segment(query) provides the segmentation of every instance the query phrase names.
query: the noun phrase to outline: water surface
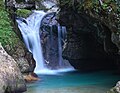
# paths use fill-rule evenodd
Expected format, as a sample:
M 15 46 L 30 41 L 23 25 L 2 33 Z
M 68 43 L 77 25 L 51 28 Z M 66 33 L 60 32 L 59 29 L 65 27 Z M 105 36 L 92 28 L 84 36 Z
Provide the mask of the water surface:
M 61 73 L 60 73 L 56 75 L 39 75 L 39 76 L 41 80 L 33 83 L 31 83 L 27 85 L 28 89 L 29 90 L 25 93 L 107 93 L 105 92 L 111 88 L 111 87 L 115 86 L 115 84 L 120 78 L 120 76 L 116 75 L 115 73 L 110 71 L 111 72 L 106 71 L 102 71 L 100 72 L 84 73 L 77 72 Z

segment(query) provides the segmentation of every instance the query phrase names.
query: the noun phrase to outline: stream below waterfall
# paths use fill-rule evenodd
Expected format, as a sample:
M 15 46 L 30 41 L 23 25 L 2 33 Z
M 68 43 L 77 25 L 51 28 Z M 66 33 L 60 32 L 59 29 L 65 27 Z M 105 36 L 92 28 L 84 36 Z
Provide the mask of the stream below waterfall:
M 107 71 L 103 71 L 87 73 L 83 73 L 76 71 L 72 71 L 74 72 L 61 73 L 54 75 L 39 75 L 40 81 L 38 81 L 31 83 L 27 84 L 28 89 L 26 93 L 106 93 L 106 91 L 107 91 L 114 86 L 115 86 L 115 83 L 119 80 L 120 76 L 116 75 L 114 72 L 110 71 L 109 72 Z

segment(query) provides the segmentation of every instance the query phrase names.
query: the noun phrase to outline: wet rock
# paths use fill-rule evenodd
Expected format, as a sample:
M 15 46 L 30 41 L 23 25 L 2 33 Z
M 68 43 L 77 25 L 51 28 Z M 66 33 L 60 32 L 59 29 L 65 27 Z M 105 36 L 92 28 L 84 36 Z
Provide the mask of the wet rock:
M 118 93 L 120 93 L 120 81 L 118 81 L 115 87 L 114 87 Z
M 31 53 L 29 52 L 28 51 L 25 46 L 23 42 L 19 39 L 18 40 L 18 41 L 16 45 L 15 44 L 14 49 L 12 46 L 12 49 L 9 45 L 5 46 L 5 49 L 9 55 L 11 55 L 17 63 L 19 67 L 21 72 L 24 73 L 26 73 L 33 72 L 35 67 L 35 62 Z
M 6 7 L 9 7 L 17 9 L 35 9 L 35 5 L 34 1 L 32 1 L 26 2 L 22 0 L 23 1 L 17 0 L 8 0 L 10 1 L 6 0 L 5 1 Z
M 53 35 L 54 36 L 51 35 L 47 32 L 43 32 L 41 35 L 41 40 L 43 51 L 43 55 L 45 59 L 46 66 L 51 69 L 56 69 L 59 63 L 58 62 L 59 58 L 58 60 L 58 41 L 57 36 Z
M 0 88 L 0 93 L 9 93 L 7 92 L 11 93 L 15 93 L 22 92 L 26 91 L 26 87 L 25 82 L 18 66 L 16 61 L 10 56 L 8 55 L 1 45 L 0 43 L 0 85 L 1 83 Z
M 92 70 L 103 69 L 111 69 L 116 67 L 116 61 L 118 57 L 118 48 L 111 40 L 111 30 L 103 24 L 97 21 L 97 19 L 95 19 L 89 16 L 85 13 L 83 11 L 79 12 L 77 10 L 75 11 L 73 7 L 69 7 L 69 6 L 63 4 L 63 6 L 61 6 L 61 10 L 59 16 L 59 21 L 61 25 L 65 25 L 67 28 L 68 32 L 66 45 L 65 45 L 63 53 L 63 58 L 67 59 L 76 69 L 84 70 L 88 70 L 88 71 Z M 65 2 L 60 2 L 63 3 Z M 67 8 L 68 7 L 70 8 Z
M 111 90 L 106 93 L 120 93 L 120 81 L 118 81 L 116 85 L 116 86 L 111 89 L 109 89 Z
M 40 80 L 36 74 L 34 73 L 31 73 L 27 74 L 23 74 L 24 80 L 27 82 L 37 81 Z
M 103 68 L 105 69 L 109 67 L 110 68 L 119 68 L 120 66 L 120 52 L 117 51 L 120 51 L 119 44 L 120 43 L 119 36 L 119 30 L 117 34 L 116 32 L 116 28 L 114 28 L 108 23 L 112 23 L 110 22 L 108 22 L 109 17 L 106 18 L 108 18 L 106 22 L 105 23 L 105 19 L 107 15 L 103 18 L 103 14 L 101 18 L 100 18 L 101 14 L 102 13 L 98 14 L 95 18 L 96 15 L 94 11 L 91 10 L 94 8 L 88 9 L 90 8 L 84 10 L 84 6 L 80 5 L 86 3 L 81 1 L 83 1 L 74 0 L 73 2 L 69 2 L 69 3 L 70 5 L 67 4 L 68 2 L 64 2 L 64 0 L 60 0 L 60 7 L 61 9 L 59 13 L 59 23 L 66 26 L 68 31 L 68 36 L 66 44 L 65 48 L 64 46 L 63 57 L 68 60 L 75 68 L 80 69 L 89 70 L 92 68 L 95 70 L 102 67 L 103 70 Z M 80 9 L 77 7 L 75 6 L 79 6 L 81 7 Z M 92 11 L 91 13 L 87 11 Z M 69 1 L 71 0 L 67 0 Z M 112 37 L 112 41 L 111 39 Z M 114 25 L 114 22 L 113 23 Z M 113 32 L 115 33 L 112 33 Z
M 27 60 L 23 58 L 20 58 L 17 60 L 19 67 L 20 68 L 22 73 L 29 73 L 30 70 L 28 69 L 30 68 L 29 64 Z
M 120 53 L 120 34 L 118 33 L 114 33 L 113 31 L 111 38 L 113 43 L 116 44 L 119 49 L 119 55 Z
M 15 6 L 18 2 L 15 1 L 17 0 L 6 0 L 6 5 L 9 11 L 10 16 L 11 20 L 11 23 L 13 27 L 13 31 L 15 32 L 15 37 L 11 37 L 14 38 L 16 39 L 14 40 L 16 40 L 14 45 L 12 47 L 9 45 L 7 45 L 4 47 L 8 54 L 12 56 L 16 62 L 17 62 L 21 72 L 24 73 L 26 73 L 33 72 L 35 67 L 35 62 L 31 53 L 29 51 L 28 53 L 27 47 L 26 49 L 24 42 L 23 44 L 23 39 L 21 34 L 17 26 L 17 24 L 15 20 L 16 16 L 15 13 L 14 8 L 11 7 L 15 7 Z
M 103 69 L 109 69 L 114 68 L 113 65 L 115 66 L 115 63 L 112 62 L 114 62 L 114 58 L 109 57 L 109 56 L 104 50 L 103 45 L 102 45 L 89 33 L 90 34 L 85 34 L 77 35 L 74 33 L 73 32 L 70 36 L 69 34 L 70 38 L 68 38 L 68 42 L 67 42 L 65 47 L 64 48 L 63 54 L 63 58 L 68 59 L 71 64 L 71 65 L 77 69 L 81 70 L 82 71 L 98 70 Z
M 65 68 L 70 67 L 70 65 L 68 61 L 63 59 L 62 56 L 62 54 L 60 58 L 59 54 L 60 55 L 59 53 L 63 51 L 62 50 L 62 48 L 64 43 L 63 43 L 61 39 L 61 51 L 59 52 L 59 48 L 60 48 L 58 41 L 58 34 L 57 25 L 55 26 L 54 24 L 50 29 L 45 31 L 43 30 L 40 36 L 41 38 L 41 42 L 42 46 L 43 54 L 45 61 L 46 68 L 47 67 L 50 69 L 58 69 L 62 67 Z M 62 40 L 62 37 L 61 38 Z
M 45 0 L 47 1 L 43 0 L 42 0 L 41 4 L 50 12 L 50 11 L 55 12 L 58 10 L 58 5 L 57 7 L 58 3 L 57 0 Z

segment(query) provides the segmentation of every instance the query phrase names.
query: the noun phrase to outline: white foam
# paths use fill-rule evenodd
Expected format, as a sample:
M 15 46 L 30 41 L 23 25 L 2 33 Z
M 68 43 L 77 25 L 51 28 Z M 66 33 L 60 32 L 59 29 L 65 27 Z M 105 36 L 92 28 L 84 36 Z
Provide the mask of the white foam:
M 40 70 L 35 72 L 36 74 L 40 74 L 51 75 L 56 75 L 56 74 L 68 72 L 75 71 L 75 69 L 73 68 L 64 68 L 62 69 L 63 68 L 54 70 L 46 69 Z

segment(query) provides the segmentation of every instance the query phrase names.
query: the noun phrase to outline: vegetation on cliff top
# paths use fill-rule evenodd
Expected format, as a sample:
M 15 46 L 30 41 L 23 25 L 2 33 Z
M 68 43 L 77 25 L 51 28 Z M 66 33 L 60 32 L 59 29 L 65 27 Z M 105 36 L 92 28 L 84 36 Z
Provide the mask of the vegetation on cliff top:
M 110 27 L 108 28 L 112 30 L 111 31 L 115 32 L 120 33 L 120 7 L 117 1 L 115 0 L 103 0 L 105 1 L 97 0 L 93 0 L 91 1 L 93 2 L 89 2 L 92 0 L 89 0 L 82 6 L 84 6 L 84 10 L 87 12 L 88 12 L 89 15 L 97 19 L 98 19 L 108 27 Z
M 120 7 L 119 3 L 120 4 L 119 0 L 69 0 L 63 1 L 65 0 L 59 0 L 60 2 L 60 4 L 61 10 L 64 6 L 66 9 L 70 9 L 68 8 L 72 9 L 78 13 L 83 12 L 98 20 L 102 23 L 106 25 L 110 30 L 118 34 L 120 34 Z
M 0 0 L 0 41 L 3 46 L 3 47 L 7 47 L 9 44 L 9 48 L 13 49 L 13 47 L 16 43 L 18 40 L 18 38 L 12 29 L 11 22 L 8 16 L 10 15 L 6 12 L 6 10 L 5 9 L 3 0 Z

